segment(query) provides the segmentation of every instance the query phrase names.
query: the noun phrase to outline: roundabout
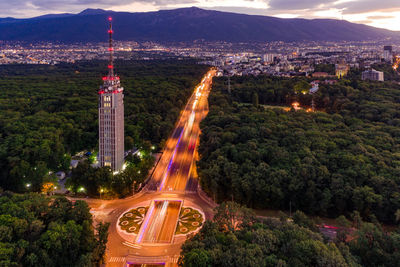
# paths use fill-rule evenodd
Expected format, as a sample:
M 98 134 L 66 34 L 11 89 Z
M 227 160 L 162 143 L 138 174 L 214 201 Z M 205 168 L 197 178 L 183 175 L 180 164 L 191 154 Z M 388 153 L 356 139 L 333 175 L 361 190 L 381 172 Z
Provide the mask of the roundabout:
M 121 214 L 116 223 L 117 233 L 126 241 L 143 245 L 151 245 L 161 243 L 167 244 L 174 243 L 174 237 L 180 237 L 176 240 L 184 241 L 186 236 L 192 233 L 198 232 L 203 225 L 205 220 L 205 215 L 200 209 L 189 206 L 179 205 L 179 213 L 176 226 L 173 225 L 168 227 L 171 231 L 171 239 L 169 242 L 164 240 L 149 240 L 143 241 L 138 237 L 143 235 L 157 227 L 161 229 L 166 228 L 163 224 L 170 224 L 167 218 L 171 212 L 166 211 L 154 215 L 154 203 L 162 202 L 171 203 L 171 201 L 153 201 L 149 203 L 141 203 L 140 205 L 130 208 Z M 155 225 L 149 226 L 149 221 L 154 220 L 164 223 L 158 223 Z

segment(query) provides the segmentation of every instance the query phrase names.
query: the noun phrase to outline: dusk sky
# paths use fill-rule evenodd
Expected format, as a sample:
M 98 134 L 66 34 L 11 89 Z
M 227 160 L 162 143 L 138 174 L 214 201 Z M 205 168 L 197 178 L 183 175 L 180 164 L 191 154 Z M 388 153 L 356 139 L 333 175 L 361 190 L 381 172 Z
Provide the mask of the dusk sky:
M 36 16 L 51 13 L 77 13 L 87 8 L 99 8 L 117 11 L 139 12 L 195 6 L 203 8 L 235 12 L 240 13 L 275 16 L 285 18 L 293 18 L 297 17 L 306 18 L 329 18 L 344 19 L 353 22 L 367 24 L 373 26 L 395 30 L 400 30 L 400 0 L 156 0 L 152 1 L 142 0 L 37 0 L 0 0 L 0 17 L 12 17 L 23 18 Z

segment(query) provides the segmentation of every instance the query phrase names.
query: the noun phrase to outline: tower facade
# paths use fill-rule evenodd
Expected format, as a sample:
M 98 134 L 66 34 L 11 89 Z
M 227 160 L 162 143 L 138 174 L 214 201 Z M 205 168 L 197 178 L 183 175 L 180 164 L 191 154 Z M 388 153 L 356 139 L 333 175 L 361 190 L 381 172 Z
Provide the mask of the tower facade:
M 107 166 L 111 168 L 114 172 L 122 170 L 124 162 L 124 116 L 123 89 L 120 84 L 120 78 L 114 73 L 113 46 L 112 36 L 113 32 L 112 25 L 112 18 L 109 16 L 109 22 L 110 26 L 108 31 L 109 35 L 109 54 L 108 75 L 102 78 L 104 82 L 99 91 L 99 112 L 98 116 L 99 126 L 99 161 L 101 167 Z
M 393 63 L 393 51 L 392 46 L 388 45 L 389 46 L 384 46 L 384 51 L 383 56 L 384 60 L 388 62 Z

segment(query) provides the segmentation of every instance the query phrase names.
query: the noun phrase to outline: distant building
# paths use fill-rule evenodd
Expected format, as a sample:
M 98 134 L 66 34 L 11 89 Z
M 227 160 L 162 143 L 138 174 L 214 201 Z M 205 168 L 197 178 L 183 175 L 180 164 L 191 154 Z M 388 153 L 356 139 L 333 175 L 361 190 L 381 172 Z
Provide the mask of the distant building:
M 312 77 L 317 78 L 324 78 L 329 76 L 329 74 L 325 72 L 314 72 L 312 75 Z
M 319 81 L 315 81 L 311 82 L 311 86 L 313 87 L 309 90 L 309 93 L 313 94 L 317 92 L 319 89 Z
M 65 172 L 61 171 L 60 171 L 56 173 L 56 178 L 57 176 L 58 180 L 63 180 L 66 176 Z
M 300 72 L 306 73 L 310 73 L 314 71 L 314 68 L 309 65 L 302 65 L 299 71 Z
M 321 83 L 332 85 L 336 84 L 338 81 L 336 80 L 326 80 Z
M 75 168 L 77 167 L 80 161 L 81 160 L 71 160 L 70 165 L 70 169 Z
M 264 64 L 265 63 L 270 64 L 274 62 L 275 58 L 275 54 L 265 54 L 263 57 Z
M 347 74 L 349 70 L 349 66 L 346 64 L 336 64 L 335 67 L 335 73 L 336 75 L 339 79 L 347 75 Z
M 383 55 L 384 60 L 388 62 L 393 63 L 393 53 L 392 46 L 384 46 L 384 50 Z
M 362 80 L 382 81 L 384 81 L 384 73 L 379 71 L 377 71 L 373 69 L 370 70 L 367 70 L 363 72 L 362 73 Z

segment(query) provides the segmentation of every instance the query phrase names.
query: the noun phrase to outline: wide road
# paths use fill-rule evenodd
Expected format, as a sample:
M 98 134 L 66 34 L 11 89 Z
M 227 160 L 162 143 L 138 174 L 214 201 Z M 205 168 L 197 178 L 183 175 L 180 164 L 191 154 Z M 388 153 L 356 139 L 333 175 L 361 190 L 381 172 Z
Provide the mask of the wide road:
M 190 206 L 202 210 L 207 220 L 212 218 L 215 204 L 204 196 L 202 192 L 192 189 L 197 187 L 192 186 L 190 191 L 185 190 L 189 180 L 192 181 L 191 174 L 196 172 L 193 169 L 196 153 L 196 147 L 200 133 L 200 122 L 206 115 L 208 111 L 208 104 L 207 100 L 215 70 L 210 70 L 204 77 L 202 81 L 195 89 L 181 113 L 171 137 L 167 141 L 162 156 L 156 167 L 150 180 L 141 192 L 129 198 L 114 200 L 84 199 L 90 206 L 95 222 L 109 222 L 110 224 L 106 255 L 106 266 L 116 267 L 146 264 L 157 264 L 161 263 L 165 266 L 175 266 L 180 253 L 180 248 L 186 237 L 174 237 L 177 222 L 181 206 Z M 131 208 L 140 205 L 146 205 L 150 206 L 137 236 L 122 237 L 117 229 L 118 218 L 125 212 Z
M 179 214 L 181 205 L 181 201 L 170 201 L 168 205 L 168 206 L 164 221 L 162 223 L 160 229 L 160 234 L 158 235 L 155 243 L 170 243 L 172 240 L 174 233 L 175 235 L 176 226 L 178 219 Z
M 136 244 L 151 243 L 171 243 L 175 230 L 178 218 L 181 205 L 181 201 L 156 200 L 152 202 L 147 217 L 146 217 L 138 236 L 136 239 Z
M 216 71 L 211 71 L 203 78 L 202 83 L 197 86 L 184 109 L 173 133 L 167 144 L 159 164 L 154 172 L 151 183 L 149 183 L 148 190 L 169 191 L 184 191 L 189 175 L 194 158 L 195 147 L 200 133 L 200 129 L 199 125 L 201 120 L 205 115 L 208 109 L 208 105 L 207 100 L 213 76 Z

